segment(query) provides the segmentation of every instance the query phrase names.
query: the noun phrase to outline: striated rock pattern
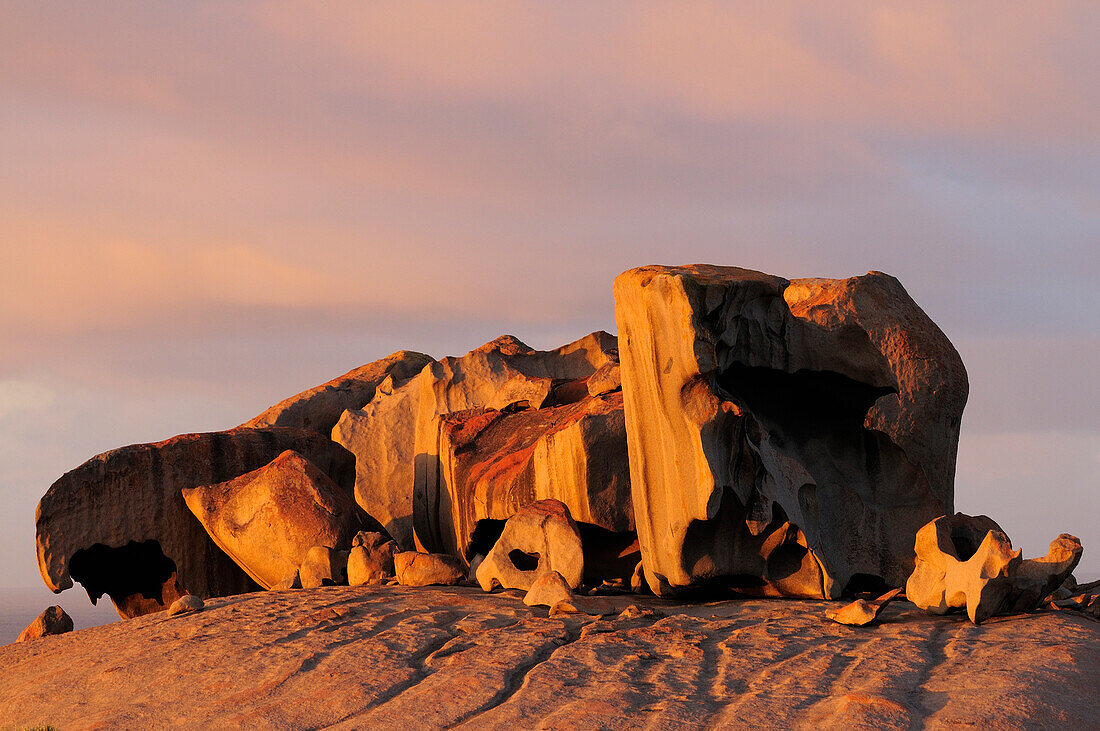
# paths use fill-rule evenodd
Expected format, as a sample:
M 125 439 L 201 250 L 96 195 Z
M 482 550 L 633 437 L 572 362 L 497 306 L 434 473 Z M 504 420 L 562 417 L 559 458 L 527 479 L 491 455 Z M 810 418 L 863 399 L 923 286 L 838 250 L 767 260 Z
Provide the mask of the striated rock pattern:
M 436 416 L 472 408 L 540 407 L 553 404 L 555 388 L 591 375 L 597 368 L 614 359 L 615 337 L 599 331 L 553 351 L 535 351 L 512 336 L 503 336 L 460 357 L 450 357 L 431 363 L 405 384 L 382 383 L 372 401 L 362 408 L 345 411 L 332 431 L 332 438 L 356 455 L 356 502 L 377 519 L 402 547 L 411 548 L 417 540 L 421 549 L 434 552 L 443 551 L 439 525 L 438 432 Z
M 55 605 L 46 609 L 31 622 L 19 635 L 16 642 L 24 642 L 50 635 L 58 635 L 70 632 L 74 629 L 74 624 L 72 619 L 61 606 Z
M 621 392 L 583 398 L 567 405 L 515 412 L 484 409 L 461 411 L 437 418 L 440 468 L 438 478 L 440 543 L 445 551 L 468 560 L 489 550 L 492 544 L 473 540 L 475 533 L 488 533 L 488 528 L 478 531 L 479 521 L 504 521 L 525 506 L 538 500 L 554 499 L 565 503 L 574 519 L 614 532 L 634 531 Z
M 913 569 L 912 538 L 927 521 L 951 510 L 959 424 L 968 389 L 965 370 L 952 344 L 891 276 L 876 272 L 843 280 L 789 280 L 740 268 L 697 265 L 681 267 L 646 266 L 620 274 L 614 286 L 635 517 L 646 574 L 654 591 L 665 596 L 721 584 L 743 591 L 792 596 L 833 597 L 864 582 L 900 586 Z
M 959 513 L 951 516 L 941 516 L 922 528 L 917 534 L 915 542 L 916 565 L 906 584 L 906 597 L 917 606 L 933 614 L 944 614 L 954 609 L 965 609 L 971 622 L 978 624 L 995 615 L 1027 612 L 1035 609 L 1064 583 L 1076 566 L 1082 553 L 1081 543 L 1074 537 L 1064 533 L 1051 543 L 1048 555 L 1042 558 L 1022 560 L 1020 550 L 1013 550 L 1009 539 L 997 523 L 986 516 L 970 516 Z
M 385 381 L 390 381 L 389 388 L 400 386 L 433 360 L 431 356 L 411 351 L 398 351 L 384 358 L 353 370 L 333 380 L 288 398 L 271 407 L 241 426 L 258 428 L 276 426 L 310 429 L 328 438 L 344 410 L 362 408 L 372 400 L 378 387 Z
M 361 510 L 348 491 L 338 486 L 324 473 L 295 451 L 288 450 L 263 467 L 225 482 L 182 490 L 185 502 L 217 545 L 260 586 L 271 589 L 296 572 L 312 546 L 321 545 L 337 548 L 350 548 L 353 537 L 362 530 L 380 530 L 378 523 Z
M 560 573 L 570 588 L 577 588 L 582 582 L 584 574 L 584 557 L 580 533 L 567 506 L 556 500 L 549 499 L 535 502 L 523 508 L 505 522 L 503 532 L 477 568 L 476 579 L 483 590 L 490 591 L 496 582 L 504 588 L 528 590 L 541 574 L 553 571 Z
M 929 616 L 900 601 L 887 606 L 877 627 L 862 631 L 821 620 L 826 602 L 730 601 L 679 605 L 649 597 L 608 597 L 617 613 L 601 620 L 574 613 L 548 618 L 546 609 L 473 588 L 331 587 L 312 591 L 266 592 L 208 601 L 204 611 L 170 619 L 161 613 L 34 642 L 0 646 L 0 719 L 15 728 L 49 725 L 65 729 L 135 727 L 248 728 L 517 728 L 876 728 L 1096 728 L 1099 717 L 1094 695 L 1100 683 L 1100 624 L 1070 612 L 1053 612 L 977 627 L 955 616 Z
M 59 478 L 42 497 L 36 512 L 36 540 L 39 570 L 46 585 L 56 593 L 72 586 L 74 578 L 83 584 L 93 602 L 107 593 L 118 607 L 138 596 L 160 610 L 178 596 L 161 597 L 162 587 L 169 582 L 202 597 L 243 593 L 258 588 L 251 578 L 217 547 L 183 501 L 182 489 L 226 481 L 266 465 L 287 449 L 294 449 L 348 490 L 354 471 L 352 454 L 312 431 L 279 427 L 267 429 L 236 428 L 231 431 L 182 435 L 159 443 L 131 445 L 99 455 Z

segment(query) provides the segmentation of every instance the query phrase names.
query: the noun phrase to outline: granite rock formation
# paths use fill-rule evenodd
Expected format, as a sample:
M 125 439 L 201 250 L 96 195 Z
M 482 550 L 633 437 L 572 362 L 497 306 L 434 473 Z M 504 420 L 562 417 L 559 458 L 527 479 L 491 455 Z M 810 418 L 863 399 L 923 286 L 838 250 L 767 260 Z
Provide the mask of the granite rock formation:
M 288 398 L 269 408 L 241 426 L 258 428 L 275 426 L 309 429 L 328 437 L 343 412 L 348 409 L 361 409 L 373 399 L 377 388 L 385 381 L 389 381 L 389 388 L 399 386 L 418 373 L 424 366 L 433 361 L 432 356 L 410 351 L 398 351 L 382 359 L 357 368 L 335 379 Z
M 258 588 L 254 581 L 217 547 L 183 501 L 182 490 L 229 480 L 268 464 L 285 450 L 294 449 L 349 491 L 354 474 L 353 457 L 341 447 L 312 431 L 278 427 L 266 429 L 239 428 L 223 432 L 181 435 L 162 442 L 128 446 L 96 456 L 59 478 L 40 500 L 36 513 L 36 537 L 38 565 L 45 584 L 56 593 L 72 586 L 74 579 L 83 585 L 93 602 L 106 593 L 121 609 L 135 603 L 142 605 L 123 613 L 123 617 L 162 609 L 186 592 L 204 597 L 242 593 Z
M 350 552 L 325 545 L 316 545 L 308 549 L 298 570 L 299 579 L 302 588 L 315 588 L 323 586 L 340 585 L 347 584 L 346 568 Z
M 614 289 L 635 518 L 647 577 L 654 592 L 666 596 L 719 586 L 754 593 L 828 598 L 874 585 L 900 586 L 913 569 L 912 538 L 927 521 L 952 510 L 954 469 L 960 420 L 968 389 L 965 370 L 954 347 L 893 277 L 877 272 L 842 280 L 790 280 L 739 268 L 698 265 L 681 267 L 648 266 L 628 271 L 616 278 Z
M 64 610 L 61 606 L 56 605 L 49 607 L 36 617 L 19 635 L 16 642 L 23 642 L 51 635 L 57 635 L 71 632 L 74 628 L 73 620 Z
M 527 505 L 538 500 L 554 499 L 566 504 L 574 520 L 615 533 L 633 532 L 634 528 L 621 392 L 594 396 L 585 395 L 578 401 L 565 405 L 513 412 L 482 408 L 438 416 L 439 487 L 438 524 L 442 549 L 467 560 L 489 551 L 505 520 Z
M 349 492 L 335 484 L 328 476 L 295 451 L 288 450 L 263 467 L 225 482 L 182 489 L 185 502 L 216 544 L 257 583 L 266 589 L 273 588 L 297 570 L 311 546 L 324 545 L 334 548 L 348 548 L 357 534 L 364 530 L 379 530 L 380 526 L 357 505 Z
M 401 585 L 419 587 L 434 585 L 456 585 L 466 577 L 463 564 L 454 557 L 446 554 L 430 554 L 410 551 L 394 554 L 393 561 L 397 580 Z
M 379 584 L 395 575 L 394 555 L 399 552 L 397 544 L 382 533 L 372 532 L 361 532 L 353 540 L 351 550 L 348 557 L 347 572 L 349 585 L 355 586 L 369 584 Z
M 1082 552 L 1081 544 L 1075 537 L 1063 534 L 1053 541 L 1046 557 L 1022 560 L 1020 550 L 1013 550 L 1009 538 L 994 521 L 986 516 L 969 516 L 959 513 L 934 519 L 918 532 L 915 541 L 916 565 L 906 584 L 906 597 L 915 605 L 933 614 L 944 614 L 955 609 L 964 609 L 972 622 L 978 624 L 995 615 L 1033 611 L 1064 583 L 1078 563 Z
M 566 505 L 556 500 L 549 499 L 534 502 L 517 512 L 506 521 L 502 533 L 477 569 L 476 576 L 479 585 L 486 591 L 491 591 L 495 583 L 506 589 L 528 590 L 541 574 L 553 571 L 560 573 L 570 588 L 581 586 L 584 574 L 584 557 L 580 533 Z
M 438 428 L 434 419 L 443 414 L 475 408 L 537 408 L 554 403 L 555 391 L 568 382 L 587 377 L 614 358 L 615 337 L 599 331 L 553 351 L 535 351 L 512 336 L 503 336 L 464 355 L 433 362 L 401 386 L 388 381 L 380 385 L 373 400 L 361 409 L 346 410 L 332 431 L 332 438 L 356 455 L 356 502 L 382 523 L 388 533 L 404 548 L 418 547 L 428 552 L 443 550 L 439 527 Z

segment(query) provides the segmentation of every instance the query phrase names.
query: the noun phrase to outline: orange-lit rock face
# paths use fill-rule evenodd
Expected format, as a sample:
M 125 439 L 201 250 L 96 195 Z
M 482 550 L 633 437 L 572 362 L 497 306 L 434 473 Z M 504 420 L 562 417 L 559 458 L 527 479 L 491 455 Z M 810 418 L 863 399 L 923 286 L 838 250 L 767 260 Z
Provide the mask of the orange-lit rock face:
M 472 540 L 480 520 L 503 521 L 536 500 L 557 499 L 566 505 L 575 520 L 618 533 L 634 530 L 621 391 L 588 398 L 581 382 L 584 398 L 572 404 L 515 412 L 481 409 L 439 416 L 439 540 L 445 551 L 470 560 L 476 552 L 484 554 L 490 546 L 476 546 Z
M 555 402 L 556 388 L 565 382 L 588 377 L 604 364 L 614 360 L 615 337 L 599 331 L 552 351 L 536 351 L 512 336 L 502 336 L 460 357 L 449 357 L 433 362 L 400 387 L 383 383 L 372 401 L 363 408 L 346 411 L 332 431 L 332 438 L 356 455 L 355 495 L 358 503 L 381 523 L 398 544 L 409 549 L 416 541 L 425 551 L 445 551 L 439 542 L 439 461 L 437 416 L 474 408 L 502 409 L 519 403 L 536 409 Z
M 267 465 L 226 482 L 184 489 L 182 493 L 189 509 L 199 520 L 215 543 L 259 584 L 268 590 L 280 584 L 298 570 L 310 549 L 317 545 L 346 550 L 351 547 L 353 537 L 362 530 L 379 530 L 379 525 L 356 504 L 350 492 L 338 486 L 324 473 L 295 451 L 289 449 Z
M 1078 563 L 1083 550 L 1079 539 L 1064 533 L 1052 542 L 1047 557 L 1023 560 L 1020 550 L 1013 550 L 1010 540 L 997 523 L 986 516 L 970 516 L 959 513 L 939 517 L 919 530 L 915 542 L 916 565 L 906 584 L 906 597 L 917 606 L 933 614 L 943 614 L 956 609 L 965 610 L 970 620 L 977 624 L 997 614 L 1032 611 L 1064 582 Z
M 852 579 L 901 586 L 912 569 L 912 538 L 927 521 L 951 510 L 959 424 L 968 389 L 965 371 L 956 350 L 895 279 L 879 272 L 843 280 L 789 280 L 744 269 L 701 265 L 682 267 L 643 267 L 620 274 L 614 287 L 634 508 L 646 574 L 654 590 L 665 595 L 716 585 L 773 595 L 836 597 Z
M 187 508 L 181 490 L 226 481 L 266 465 L 287 449 L 298 451 L 329 476 L 349 490 L 354 471 L 352 454 L 312 431 L 279 427 L 266 429 L 239 428 L 223 432 L 181 435 L 162 442 L 127 446 L 97 456 L 59 478 L 41 499 L 36 514 L 36 538 L 39 568 L 46 585 L 56 592 L 72 586 L 69 563 L 81 554 L 81 572 L 93 583 L 84 585 L 94 599 L 106 593 L 122 598 L 140 593 L 146 599 L 157 593 L 174 570 L 181 588 L 204 597 L 255 591 L 258 585 L 217 546 Z M 149 547 L 135 558 L 125 549 L 132 543 Z M 165 597 L 159 597 L 157 607 L 166 608 Z

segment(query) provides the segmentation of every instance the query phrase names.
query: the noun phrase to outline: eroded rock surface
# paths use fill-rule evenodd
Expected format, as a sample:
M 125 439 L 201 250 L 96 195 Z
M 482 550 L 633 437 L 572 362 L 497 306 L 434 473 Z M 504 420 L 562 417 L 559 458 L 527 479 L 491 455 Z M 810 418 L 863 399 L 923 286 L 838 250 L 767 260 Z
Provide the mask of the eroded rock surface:
M 541 574 L 553 571 L 560 573 L 570 588 L 577 588 L 582 582 L 584 574 L 584 557 L 580 534 L 567 506 L 556 500 L 549 499 L 535 502 L 526 506 L 508 519 L 499 538 L 479 566 L 476 573 L 477 582 L 486 591 L 490 591 L 496 583 L 506 589 L 528 590 Z
M 893 277 L 877 272 L 842 280 L 789 280 L 740 268 L 699 265 L 680 267 L 643 267 L 620 274 L 614 286 L 635 517 L 646 574 L 655 592 L 674 594 L 717 585 L 786 596 L 835 597 L 861 583 L 900 586 L 912 570 L 912 538 L 928 520 L 951 510 L 959 424 L 968 389 L 965 370 L 954 347 Z
M 634 531 L 621 392 L 592 397 L 585 394 L 579 401 L 566 405 L 513 412 L 485 409 L 462 411 L 438 417 L 440 543 L 445 551 L 468 560 L 490 550 L 493 521 L 500 524 L 529 503 L 552 498 L 566 504 L 574 520 L 617 533 Z
M 1042 558 L 1022 560 L 1020 550 L 1013 550 L 1009 538 L 995 521 L 986 516 L 970 516 L 960 513 L 935 519 L 917 533 L 915 541 L 916 565 L 906 584 L 906 597 L 917 606 L 933 614 L 944 614 L 954 609 L 964 609 L 972 622 L 978 624 L 997 614 L 1027 612 L 1036 608 L 1066 581 L 1082 555 L 1082 546 L 1075 537 L 1063 534 L 1051 543 L 1048 555 Z
M 266 465 L 287 449 L 294 449 L 348 490 L 355 475 L 351 453 L 312 431 L 279 427 L 267 429 L 239 428 L 224 432 L 181 435 L 162 442 L 128 446 L 98 455 L 58 479 L 40 500 L 36 513 L 36 541 L 39 568 L 46 586 L 57 592 L 72 586 L 74 578 L 81 582 L 94 602 L 106 592 L 119 607 L 141 605 L 136 612 L 164 610 L 177 596 L 161 596 L 165 584 L 205 597 L 254 591 L 259 586 L 213 542 L 183 501 L 182 489 L 226 481 Z
M 340 377 L 283 400 L 241 426 L 248 427 L 264 427 L 277 426 L 310 429 L 328 438 L 344 410 L 362 408 L 373 399 L 377 388 L 388 379 L 390 388 L 401 385 L 433 360 L 430 356 L 412 351 L 398 351 L 382 359 L 352 370 Z
M 51 725 L 66 729 L 135 727 L 246 728 L 408 728 L 548 728 L 1000 728 L 1096 728 L 1100 719 L 1094 697 L 1100 682 L 1100 624 L 1072 612 L 1051 612 L 976 627 L 960 616 L 930 616 L 901 601 L 888 606 L 876 627 L 861 631 L 821 620 L 826 602 L 756 600 L 677 604 L 650 597 L 608 597 L 618 613 L 601 619 L 571 613 L 548 618 L 546 609 L 526 607 L 516 598 L 465 587 L 409 588 L 399 587 L 341 587 L 255 594 L 208 600 L 205 611 L 171 618 L 160 613 L 33 642 L 0 646 L 0 718 L 15 728 Z
M 381 529 L 379 525 L 356 504 L 350 492 L 340 486 L 297 452 L 288 450 L 263 467 L 225 482 L 182 490 L 185 502 L 217 545 L 262 587 L 272 589 L 297 570 L 311 547 L 318 545 L 347 549 L 360 531 Z
M 383 382 L 372 401 L 362 408 L 345 411 L 332 431 L 332 438 L 356 455 L 355 499 L 368 513 L 377 518 L 402 548 L 411 548 L 418 540 L 420 549 L 432 552 L 444 551 L 439 526 L 438 429 L 435 420 L 438 415 L 475 408 L 503 409 L 520 405 L 536 409 L 554 402 L 555 387 L 590 376 L 597 368 L 614 359 L 615 337 L 599 331 L 553 351 L 535 351 L 512 336 L 503 336 L 460 357 L 449 357 L 432 363 L 403 385 Z

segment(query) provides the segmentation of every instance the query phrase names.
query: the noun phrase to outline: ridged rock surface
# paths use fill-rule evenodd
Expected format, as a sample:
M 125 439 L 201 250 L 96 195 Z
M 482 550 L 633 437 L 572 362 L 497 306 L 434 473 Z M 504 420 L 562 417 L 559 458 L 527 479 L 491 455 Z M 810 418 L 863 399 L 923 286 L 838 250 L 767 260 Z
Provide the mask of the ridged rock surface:
M 487 409 L 462 411 L 439 417 L 439 532 L 444 551 L 469 560 L 477 547 L 470 542 L 479 520 L 505 520 L 527 505 L 542 499 L 556 499 L 565 504 L 576 521 L 592 524 L 613 532 L 634 531 L 621 391 L 613 392 L 566 405 L 511 413 Z
M 401 387 L 384 383 L 366 407 L 346 411 L 332 431 L 332 438 L 356 455 L 355 500 L 377 519 L 403 548 L 417 547 L 429 552 L 443 551 L 439 531 L 438 453 L 436 416 L 474 408 L 502 409 L 520 403 L 536 408 L 553 404 L 555 386 L 591 375 L 599 367 L 614 359 L 615 337 L 599 331 L 553 351 L 536 351 L 512 336 L 503 336 L 460 357 L 449 357 L 433 362 Z
M 342 488 L 297 452 L 288 450 L 263 467 L 226 482 L 184 489 L 182 493 L 186 504 L 218 546 L 261 586 L 268 589 L 276 587 L 298 570 L 310 548 L 317 545 L 348 550 L 356 533 L 379 530 L 379 525 L 356 504 L 350 492 Z
M 56 592 L 73 586 L 69 563 L 82 548 L 86 571 L 108 578 L 122 576 L 126 582 L 143 586 L 156 578 L 145 574 L 166 565 L 163 558 L 172 562 L 180 584 L 190 593 L 203 597 L 233 594 L 256 590 L 257 585 L 214 543 L 186 505 L 180 490 L 229 480 L 266 465 L 287 449 L 294 449 L 349 491 L 353 474 L 353 457 L 346 450 L 312 431 L 279 427 L 266 429 L 238 428 L 223 432 L 185 434 L 157 443 L 131 445 L 100 454 L 59 478 L 42 497 L 36 512 L 36 539 L 39 570 L 46 585 Z M 98 543 L 103 547 L 90 551 Z
M 407 728 L 412 718 L 422 728 L 857 728 L 1097 728 L 1100 724 L 1094 689 L 1100 686 L 1100 624 L 1070 612 L 1051 612 L 974 626 L 961 616 L 933 617 L 899 601 L 886 607 L 877 626 L 855 629 L 822 619 L 827 602 L 750 600 L 680 606 L 654 598 L 608 597 L 616 613 L 601 620 L 576 613 L 548 618 L 546 607 L 524 607 L 521 595 L 487 595 L 474 588 L 330 587 L 309 591 L 267 592 L 207 601 L 204 611 L 170 618 L 163 613 L 0 648 L 0 718 L 15 729 L 48 724 L 66 729 L 190 726 L 196 728 Z
M 409 351 L 398 351 L 382 359 L 360 367 L 330 381 L 283 400 L 241 426 L 248 427 L 267 427 L 274 426 L 310 429 L 328 437 L 343 412 L 348 409 L 360 409 L 372 400 L 378 387 L 389 378 L 391 388 L 401 385 L 433 360 L 430 355 Z
M 732 583 L 767 594 L 836 597 L 851 579 L 902 586 L 913 567 L 913 542 L 917 530 L 931 519 L 953 511 L 953 481 L 960 421 L 968 390 L 966 372 L 954 347 L 893 277 L 877 272 L 842 280 L 816 279 L 790 280 L 740 268 L 698 265 L 681 267 L 650 266 L 626 271 L 614 285 L 635 516 L 647 577 L 655 591 L 673 595 L 705 584 Z

